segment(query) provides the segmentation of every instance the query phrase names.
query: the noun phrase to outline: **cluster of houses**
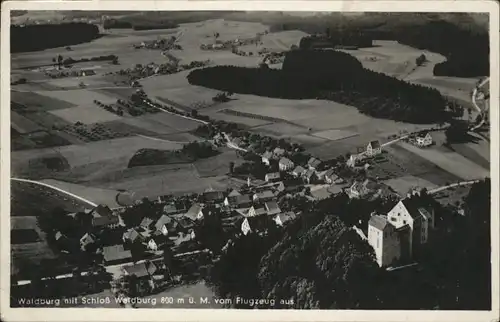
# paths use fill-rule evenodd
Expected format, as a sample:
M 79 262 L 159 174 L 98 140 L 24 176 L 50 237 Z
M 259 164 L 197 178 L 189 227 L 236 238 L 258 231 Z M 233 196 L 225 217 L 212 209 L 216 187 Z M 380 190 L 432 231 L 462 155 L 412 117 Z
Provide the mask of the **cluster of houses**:
M 236 46 L 252 45 L 256 45 L 263 44 L 260 39 L 259 33 L 256 37 L 243 39 L 237 38 L 233 40 L 229 40 L 225 41 L 217 40 L 212 44 L 201 44 L 200 47 L 201 50 L 225 50 L 232 49 Z
M 175 37 L 171 37 L 167 39 L 163 38 L 155 40 L 149 41 L 144 41 L 137 45 L 133 45 L 134 48 L 137 49 L 143 48 L 150 49 L 173 50 L 181 50 L 182 48 L 181 46 L 176 43 L 176 39 Z
M 344 180 L 337 175 L 333 169 L 325 169 L 322 167 L 322 163 L 319 159 L 312 157 L 308 160 L 307 164 L 303 166 L 296 164 L 288 158 L 284 156 L 286 151 L 281 148 L 275 148 L 274 150 L 263 153 L 261 157 L 261 161 L 268 166 L 274 161 L 278 163 L 278 167 L 280 171 L 289 173 L 294 177 L 303 179 L 305 183 L 310 184 L 323 182 L 329 184 L 337 184 L 344 183 Z
M 83 68 L 79 69 L 63 70 L 54 69 L 49 71 L 47 70 L 45 71 L 45 75 L 52 78 L 76 77 L 80 77 L 91 76 L 96 75 L 96 72 L 91 68 Z
M 351 154 L 346 164 L 350 167 L 356 167 L 365 162 L 369 159 L 381 154 L 382 152 L 382 146 L 378 140 L 373 140 L 368 143 L 365 150 L 360 153 L 355 154 Z M 410 143 L 415 145 L 418 147 L 423 148 L 431 146 L 433 144 L 433 140 L 432 136 L 429 131 L 422 131 L 409 136 L 405 139 Z
M 400 263 L 408 263 L 415 258 L 415 254 L 429 241 L 429 236 L 435 226 L 434 210 L 429 207 L 423 202 L 419 192 L 412 192 L 405 198 L 401 200 L 386 214 L 373 214 L 368 223 L 368 243 L 374 248 L 377 262 L 382 267 L 386 267 Z

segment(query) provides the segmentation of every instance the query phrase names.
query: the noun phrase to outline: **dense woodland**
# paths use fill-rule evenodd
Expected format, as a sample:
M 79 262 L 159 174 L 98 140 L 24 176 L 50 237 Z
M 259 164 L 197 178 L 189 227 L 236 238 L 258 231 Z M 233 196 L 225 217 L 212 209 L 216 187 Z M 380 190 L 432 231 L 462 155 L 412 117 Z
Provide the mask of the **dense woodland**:
M 433 123 L 447 118 L 445 111 L 446 101 L 437 90 L 422 86 L 410 84 L 400 80 L 372 71 L 363 68 L 360 62 L 353 57 L 345 53 L 333 51 L 311 50 L 299 50 L 287 52 L 282 70 L 277 70 L 266 68 L 252 68 L 229 66 L 217 66 L 194 70 L 187 76 L 190 84 L 203 86 L 224 91 L 287 99 L 326 99 L 349 105 L 354 106 L 361 112 L 374 117 L 384 118 L 414 123 Z
M 104 29 L 123 29 L 144 30 L 165 29 L 169 29 L 179 27 L 176 23 L 168 21 L 159 21 L 153 22 L 134 20 L 133 19 L 129 20 L 125 19 L 126 20 L 116 19 L 109 19 L 104 21 L 103 25 Z
M 317 38 L 311 37 L 304 37 L 300 43 L 300 47 L 305 49 L 317 46 L 346 45 L 364 47 L 369 47 L 370 39 L 377 40 L 395 40 L 403 44 L 441 54 L 448 59 L 444 62 L 437 64 L 434 69 L 434 75 L 441 76 L 471 77 L 489 75 L 489 37 L 486 31 L 470 28 L 462 28 L 447 21 L 437 20 L 427 22 L 423 24 L 388 26 L 384 24 L 380 26 L 370 24 L 365 26 L 343 26 L 342 29 L 325 27 L 327 32 L 322 31 L 330 37 Z M 311 26 L 303 23 L 296 25 L 287 25 L 287 28 L 295 28 L 309 32 L 318 32 L 318 24 Z
M 46 24 L 19 26 L 11 26 L 11 53 L 33 51 L 37 51 L 52 48 L 78 44 L 88 42 L 99 37 L 99 30 L 96 25 L 84 23 L 65 23 L 61 24 Z
M 364 213 L 362 204 L 350 204 L 349 198 L 343 195 L 333 197 L 312 208 L 311 212 L 302 215 L 289 224 L 283 232 L 270 232 L 265 238 L 252 234 L 234 239 L 210 272 L 209 282 L 214 285 L 219 296 L 226 297 L 240 296 L 250 298 L 284 299 L 289 301 L 284 305 L 278 305 L 272 308 L 345 309 L 438 309 L 489 310 L 491 306 L 490 235 L 490 181 L 486 180 L 474 185 L 462 202 L 467 214 L 461 216 L 452 209 L 441 206 L 430 197 L 424 194 L 423 198 L 436 207 L 436 231 L 432 236 L 432 245 L 420 255 L 418 266 L 391 272 L 379 268 L 375 262 L 373 249 L 350 228 L 352 224 L 344 220 L 357 214 L 357 207 Z M 263 304 L 261 308 L 271 308 Z

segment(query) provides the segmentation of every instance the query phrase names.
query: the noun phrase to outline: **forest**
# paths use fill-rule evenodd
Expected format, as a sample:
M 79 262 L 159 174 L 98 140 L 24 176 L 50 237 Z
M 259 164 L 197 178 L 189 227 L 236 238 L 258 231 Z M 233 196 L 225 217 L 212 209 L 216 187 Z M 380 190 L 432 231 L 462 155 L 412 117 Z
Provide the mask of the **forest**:
M 421 124 L 440 122 L 448 117 L 445 111 L 446 101 L 437 90 L 422 86 L 410 84 L 400 80 L 363 68 L 360 62 L 353 57 L 345 53 L 334 51 L 312 50 L 297 50 L 287 52 L 282 70 L 269 69 L 265 66 L 258 68 L 252 68 L 229 66 L 217 66 L 194 70 L 187 77 L 190 84 L 203 86 L 223 91 L 245 94 L 251 94 L 268 97 L 288 99 L 326 99 L 353 106 L 363 113 L 374 117 Z
M 37 51 L 46 49 L 81 44 L 95 39 L 100 36 L 98 27 L 96 25 L 84 23 L 75 23 L 54 24 L 46 24 L 19 26 L 15 25 L 11 26 L 11 53 Z
M 416 267 L 392 271 L 380 269 L 374 259 L 373 249 L 357 235 L 345 219 L 356 213 L 355 205 L 349 205 L 349 198 L 343 195 L 332 197 L 323 205 L 313 206 L 310 212 L 303 214 L 286 226 L 284 231 L 270 233 L 264 237 L 253 234 L 234 239 L 212 269 L 208 278 L 220 297 L 244 296 L 249 298 L 278 299 L 288 299 L 287 305 L 271 307 L 264 305 L 259 308 L 330 309 L 397 309 L 402 310 L 415 309 L 491 310 L 490 227 L 490 180 L 486 179 L 472 186 L 468 195 L 464 197 L 462 206 L 466 209 L 466 215 L 460 215 L 448 207 L 443 207 L 428 195 L 422 196 L 435 205 L 436 217 L 436 230 L 432 232 L 432 242 L 420 257 Z M 469 238 L 462 238 L 465 233 Z
M 324 30 L 318 30 L 320 24 L 315 23 L 313 27 L 306 23 L 288 24 L 284 27 L 290 30 L 294 28 L 308 32 L 320 32 L 326 35 L 327 42 L 331 44 L 351 45 L 361 47 L 370 47 L 371 40 L 396 40 L 402 44 L 442 54 L 447 60 L 436 65 L 433 72 L 435 76 L 475 77 L 489 75 L 489 37 L 488 33 L 477 28 L 467 28 L 458 26 L 450 22 L 441 20 L 431 20 L 424 23 L 393 24 L 375 23 L 363 25 L 347 25 L 335 28 L 330 27 L 329 22 L 323 22 Z M 300 43 L 301 48 L 306 49 L 319 42 L 318 38 L 308 36 L 303 38 Z

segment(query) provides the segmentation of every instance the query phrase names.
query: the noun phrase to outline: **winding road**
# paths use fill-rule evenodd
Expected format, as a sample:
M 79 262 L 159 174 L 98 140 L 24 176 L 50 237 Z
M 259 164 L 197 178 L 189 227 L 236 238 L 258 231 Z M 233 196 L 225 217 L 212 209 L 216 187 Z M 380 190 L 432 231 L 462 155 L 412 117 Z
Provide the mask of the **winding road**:
M 472 128 L 471 127 L 471 131 L 474 131 L 479 128 L 483 126 L 486 120 L 485 116 L 485 112 L 487 112 L 487 110 L 483 110 L 477 105 L 476 98 L 478 91 L 478 89 L 482 87 L 486 84 L 489 83 L 490 78 L 488 77 L 487 77 L 479 84 L 474 88 L 472 95 L 472 103 L 475 108 L 482 117 L 481 121 L 477 125 Z

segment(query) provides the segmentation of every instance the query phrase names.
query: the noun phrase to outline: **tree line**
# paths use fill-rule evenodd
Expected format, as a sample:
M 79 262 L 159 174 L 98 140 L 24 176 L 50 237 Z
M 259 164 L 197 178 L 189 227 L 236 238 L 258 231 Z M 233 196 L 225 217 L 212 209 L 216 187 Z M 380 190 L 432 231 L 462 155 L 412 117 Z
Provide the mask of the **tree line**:
M 287 52 L 282 70 L 263 68 L 251 68 L 231 66 L 217 66 L 194 70 L 187 77 L 190 84 L 202 86 L 224 91 L 287 99 L 326 99 L 349 105 L 355 106 L 361 112 L 370 116 L 414 123 L 432 123 L 446 119 L 448 115 L 445 111 L 446 101 L 437 90 L 423 86 L 412 84 L 363 68 L 360 62 L 353 57 L 343 52 L 317 50 L 298 50 Z
M 351 20 L 332 17 L 301 19 L 270 24 L 270 31 L 293 30 L 300 30 L 313 34 L 320 33 L 325 35 L 322 45 L 341 44 L 348 45 L 369 46 L 370 40 L 395 40 L 402 44 L 442 54 L 447 60 L 434 66 L 434 75 L 441 76 L 471 77 L 489 75 L 489 34 L 472 22 L 463 20 L 452 22 L 436 15 L 426 14 L 396 14 L 384 15 L 380 13 L 367 13 L 365 18 L 360 18 Z M 321 38 L 312 39 L 308 36 L 303 38 L 300 43 L 302 48 L 308 48 L 314 43 L 321 45 Z M 454 19 L 459 19 L 456 13 Z
M 169 29 L 178 27 L 178 24 L 167 20 L 163 20 L 151 22 L 146 20 L 142 21 L 129 20 L 123 19 L 109 19 L 104 21 L 103 25 L 104 29 L 123 29 L 144 30 L 165 29 Z
M 32 51 L 37 51 L 52 48 L 78 44 L 88 42 L 99 37 L 99 30 L 96 25 L 85 23 L 75 23 L 52 24 L 46 24 L 19 26 L 17 25 L 11 26 L 11 53 L 25 52 Z

